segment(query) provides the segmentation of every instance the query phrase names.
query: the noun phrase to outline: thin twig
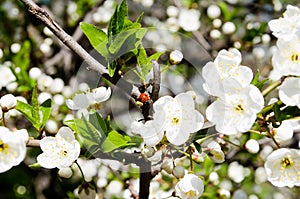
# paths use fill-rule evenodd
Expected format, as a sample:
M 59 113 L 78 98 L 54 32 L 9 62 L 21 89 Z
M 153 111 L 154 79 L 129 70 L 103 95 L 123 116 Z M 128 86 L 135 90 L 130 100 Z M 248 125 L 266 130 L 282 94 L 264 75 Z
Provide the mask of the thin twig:
M 40 140 L 34 139 L 29 139 L 26 144 L 27 147 L 40 147 Z
M 86 62 L 89 66 L 88 68 L 95 71 L 99 72 L 101 74 L 108 73 L 107 69 L 90 55 L 69 35 L 61 28 L 55 22 L 45 10 L 40 7 L 31 0 L 19 0 L 27 6 L 29 12 L 46 25 L 57 37 L 59 39 L 67 46 Z

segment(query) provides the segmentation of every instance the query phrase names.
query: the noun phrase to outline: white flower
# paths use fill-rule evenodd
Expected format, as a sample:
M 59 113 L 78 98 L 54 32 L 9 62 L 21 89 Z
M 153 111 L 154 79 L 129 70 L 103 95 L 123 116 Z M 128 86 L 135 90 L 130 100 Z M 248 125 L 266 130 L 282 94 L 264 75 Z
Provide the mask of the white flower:
M 62 92 L 62 91 L 64 87 L 64 81 L 60 78 L 55 78 L 52 83 L 50 87 L 49 88 L 52 94 L 53 93 L 58 93 Z
M 294 149 L 281 148 L 274 151 L 268 156 L 264 166 L 266 170 L 268 181 L 270 181 L 274 186 L 281 187 L 287 186 L 291 188 L 295 186 L 300 186 L 300 174 L 299 170 L 300 166 L 300 150 Z
M 275 140 L 280 144 L 283 144 L 290 140 L 293 136 L 293 127 L 291 123 L 291 121 L 287 120 L 283 121 L 282 121 L 281 125 L 277 128 L 271 128 L 271 132 L 274 136 Z
M 279 38 L 277 41 L 277 48 L 274 52 L 273 56 L 272 57 L 272 64 L 275 70 L 282 75 L 288 76 L 289 75 L 294 75 L 299 76 L 300 74 L 300 31 L 296 33 L 298 35 L 294 35 L 291 39 L 287 41 L 283 39 Z
M 251 129 L 252 126 L 256 119 L 256 115 L 263 107 L 264 103 L 264 99 L 258 88 L 252 85 L 250 85 L 244 88 L 237 81 L 233 79 L 228 79 L 224 82 L 223 80 L 225 92 L 224 97 L 219 98 L 209 106 L 206 110 L 206 115 L 208 120 L 212 122 L 216 125 L 216 130 L 224 134 L 231 135 L 236 134 L 240 132 L 246 132 Z
M 181 27 L 186 31 L 195 31 L 199 29 L 200 27 L 200 14 L 199 10 L 191 9 L 181 9 L 179 15 L 179 22 L 178 22 L 180 27 Z
M 8 128 L 0 126 L 0 131 L 0 173 L 6 172 L 7 171 L 13 167 L 18 165 L 24 160 L 26 153 L 26 143 L 28 140 L 28 135 L 27 130 L 24 129 L 11 132 Z
M 103 87 L 100 87 L 93 89 L 92 92 L 87 93 L 87 96 L 89 100 L 89 103 L 90 105 L 103 102 L 109 99 L 110 95 L 111 95 L 111 91 L 110 87 L 108 88 Z
M 169 142 L 175 145 L 181 145 L 185 143 L 188 139 L 191 133 L 197 132 L 203 126 L 204 120 L 203 116 L 195 109 L 194 101 L 190 95 L 186 93 L 181 93 L 174 98 L 169 96 L 162 97 L 157 100 L 153 105 L 154 113 L 153 120 L 148 121 L 144 124 L 136 122 L 133 122 L 131 128 L 133 133 L 140 134 L 143 138 L 146 145 L 150 146 L 154 146 L 159 143 L 165 134 Z
M 40 75 L 37 79 L 37 84 L 38 88 L 40 91 L 44 91 L 49 88 L 52 84 L 53 80 L 52 77 L 49 76 L 45 74 Z
M 0 65 L 0 86 L 5 87 L 10 83 L 16 80 L 16 78 L 14 74 L 12 72 L 10 68 L 2 65 Z
M 285 104 L 289 106 L 298 106 L 299 109 L 300 107 L 300 78 L 292 77 L 288 77 L 290 78 L 286 78 L 282 84 L 278 89 L 279 89 L 279 97 L 281 101 Z
M 228 174 L 229 178 L 231 178 L 234 182 L 239 183 L 243 181 L 246 175 L 244 174 L 246 173 L 244 167 L 241 165 L 236 161 L 232 162 L 231 162 L 228 167 Z
M 278 38 L 282 38 L 286 40 L 289 40 L 291 37 L 293 35 L 298 31 L 300 30 L 300 25 L 298 22 L 300 18 L 300 9 L 297 7 L 291 5 L 287 5 L 287 10 L 283 13 L 283 17 L 281 17 L 278 19 L 271 20 L 268 24 L 270 28 L 273 33 L 273 35 L 277 37 Z
M 240 66 L 241 60 L 241 53 L 237 49 L 233 48 L 227 51 L 223 49 L 218 54 L 214 61 L 215 62 L 209 62 L 203 67 L 202 71 L 202 75 L 205 80 L 205 82 L 203 85 L 205 91 L 209 94 L 216 96 L 218 96 L 224 93 L 223 81 L 228 78 L 234 78 L 244 87 L 250 84 L 253 78 L 253 74 L 250 68 L 245 66 Z
M 10 110 L 15 108 L 17 104 L 17 100 L 15 96 L 11 94 L 7 94 L 3 96 L 2 96 L 0 100 L 0 105 L 2 109 L 3 112 L 6 112 Z
M 93 90 L 92 91 L 85 94 L 76 94 L 71 101 L 69 98 L 66 102 L 66 106 L 67 105 L 69 109 L 74 110 L 87 109 L 88 107 L 97 103 L 100 103 L 105 101 L 109 98 L 111 94 L 111 90 L 110 88 L 106 89 L 105 87 L 100 87 Z
M 203 193 L 204 189 L 204 185 L 202 180 L 197 176 L 193 174 L 186 174 L 176 185 L 175 187 L 176 195 L 183 199 L 198 199 Z
M 80 151 L 80 145 L 76 139 L 75 141 L 75 137 L 74 134 L 70 128 L 66 127 L 61 127 L 55 137 L 44 137 L 40 142 L 40 146 L 43 152 L 43 153 L 38 156 L 37 159 L 38 163 L 43 167 L 51 169 L 56 167 L 60 169 L 65 168 L 71 166 L 74 161 L 79 157 Z
M 171 52 L 169 57 L 170 59 L 170 63 L 174 65 L 175 64 L 177 64 L 181 62 L 183 58 L 183 56 L 182 52 L 179 51 L 179 50 L 175 50 Z
M 153 119 L 154 117 L 155 124 L 161 124 L 161 133 L 165 132 L 167 137 L 168 141 L 175 145 L 180 145 L 185 143 L 188 139 L 191 133 L 197 132 L 203 126 L 204 120 L 203 116 L 196 110 L 193 98 L 189 94 L 185 93 L 182 93 L 173 98 L 169 96 L 162 97 L 155 102 L 153 106 L 154 112 Z

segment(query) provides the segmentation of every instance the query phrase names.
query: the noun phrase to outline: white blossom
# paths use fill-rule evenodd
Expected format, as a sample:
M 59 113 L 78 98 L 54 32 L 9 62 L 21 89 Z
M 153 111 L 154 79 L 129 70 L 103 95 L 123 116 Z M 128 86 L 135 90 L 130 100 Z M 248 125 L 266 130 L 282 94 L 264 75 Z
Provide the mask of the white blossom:
M 16 80 L 16 79 L 15 75 L 14 75 L 9 67 L 2 65 L 0 65 L 0 87 L 5 87 L 10 83 Z
M 272 64 L 275 70 L 282 75 L 286 76 L 290 75 L 294 75 L 299 76 L 300 74 L 300 29 L 299 32 L 291 37 L 291 39 L 287 41 L 283 39 L 279 38 L 277 41 L 277 48 L 274 52 L 272 58 Z
M 28 134 L 26 129 L 18 130 L 17 130 L 13 132 L 8 129 L 9 128 L 3 127 L 1 125 L 0 130 L 0 173 L 6 172 L 7 171 L 13 167 L 18 165 L 24 160 L 26 153 L 26 143 L 28 140 Z
M 273 135 L 276 141 L 280 144 L 284 144 L 288 141 L 292 139 L 294 132 L 293 127 L 291 123 L 291 121 L 287 120 L 283 121 L 279 127 L 275 128 L 271 128 L 271 132 Z
M 43 152 L 43 153 L 38 156 L 37 159 L 38 163 L 43 167 L 51 169 L 56 167 L 60 169 L 65 168 L 71 166 L 74 161 L 79 157 L 80 151 L 80 145 L 76 139 L 75 141 L 75 137 L 74 134 L 70 128 L 66 127 L 61 127 L 55 137 L 44 137 L 40 142 L 40 146 Z
M 298 22 L 300 18 L 300 10 L 298 7 L 290 5 L 287 5 L 287 9 L 286 10 L 283 14 L 283 17 L 281 17 L 278 19 L 271 20 L 268 24 L 270 28 L 273 33 L 273 35 L 277 37 L 277 38 L 281 38 L 285 40 L 289 40 L 291 37 L 293 35 L 298 31 L 300 30 L 300 25 Z
M 203 193 L 204 189 L 204 185 L 202 180 L 197 176 L 193 174 L 186 174 L 176 185 L 175 187 L 176 195 L 183 199 L 198 199 Z
M 279 89 L 279 97 L 281 101 L 285 104 L 289 106 L 298 106 L 296 107 L 300 108 L 300 78 L 292 77 L 288 77 L 290 78 L 286 78 L 282 84 L 278 89 Z
M 231 135 L 236 134 L 240 132 L 246 132 L 250 130 L 256 119 L 256 115 L 263 107 L 264 103 L 264 99 L 258 88 L 252 85 L 250 85 L 244 88 L 237 81 L 233 79 L 228 79 L 224 82 L 225 92 L 224 96 L 219 98 L 214 102 L 206 108 L 206 115 L 208 120 L 212 122 L 216 125 L 216 130 L 224 134 Z
M 268 156 L 264 166 L 266 170 L 267 176 L 268 181 L 272 183 L 274 186 L 281 187 L 287 186 L 291 188 L 295 186 L 300 186 L 300 174 L 299 170 L 300 166 L 300 150 L 296 149 L 293 149 L 281 148 L 274 151 Z
M 249 85 L 253 78 L 253 74 L 250 68 L 245 66 L 240 65 L 241 63 L 241 53 L 237 49 L 233 48 L 227 51 L 223 49 L 218 54 L 214 61 L 215 62 L 209 62 L 203 67 L 202 71 L 202 75 L 206 82 L 203 85 L 204 89 L 207 93 L 216 96 L 221 96 L 224 92 L 224 88 L 223 81 L 228 78 L 233 78 L 237 80 L 243 87 Z
M 111 93 L 111 88 L 99 87 L 95 89 L 94 89 L 90 92 L 78 94 L 74 94 L 76 95 L 71 99 L 73 100 L 69 99 L 66 102 L 66 103 L 69 109 L 74 110 L 87 109 L 89 106 L 106 101 L 110 97 Z
M 193 9 L 187 9 L 183 8 L 182 10 L 181 8 L 179 15 L 179 19 L 178 17 L 179 22 L 178 22 L 180 27 L 181 27 L 186 31 L 195 31 L 199 29 L 200 27 L 200 14 L 199 10 Z

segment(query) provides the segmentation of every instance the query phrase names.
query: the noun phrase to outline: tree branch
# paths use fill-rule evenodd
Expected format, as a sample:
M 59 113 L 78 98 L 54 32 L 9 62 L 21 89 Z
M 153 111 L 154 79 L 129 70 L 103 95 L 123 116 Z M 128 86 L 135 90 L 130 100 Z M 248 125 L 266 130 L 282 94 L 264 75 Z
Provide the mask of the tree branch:
M 45 10 L 40 7 L 31 0 L 20 0 L 21 2 L 27 6 L 29 12 L 46 25 L 57 37 L 59 39 L 67 46 L 86 62 L 89 66 L 88 69 L 90 69 L 98 72 L 101 74 L 107 73 L 108 72 L 106 68 L 85 51 L 76 41 L 61 28 L 55 22 Z
M 159 95 L 160 86 L 161 80 L 160 67 L 158 63 L 156 62 L 158 61 L 152 60 L 153 72 L 153 83 L 152 87 L 153 85 L 152 94 L 152 101 L 154 102 L 158 99 Z

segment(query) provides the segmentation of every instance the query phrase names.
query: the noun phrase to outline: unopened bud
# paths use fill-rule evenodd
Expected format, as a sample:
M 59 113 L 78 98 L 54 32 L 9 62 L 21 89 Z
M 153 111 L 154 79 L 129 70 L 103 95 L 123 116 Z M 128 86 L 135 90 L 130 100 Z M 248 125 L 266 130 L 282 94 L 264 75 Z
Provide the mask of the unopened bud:
M 183 166 L 175 166 L 174 170 L 173 171 L 173 175 L 178 178 L 182 178 L 185 174 L 185 170 Z
M 15 108 L 17 104 L 17 100 L 16 100 L 15 96 L 11 95 L 13 94 L 8 94 L 3 96 L 2 96 L 0 100 L 0 105 L 2 109 L 3 112 L 6 112 L 10 110 Z
M 247 141 L 245 145 L 246 150 L 250 153 L 254 154 L 258 153 L 258 152 L 260 148 L 259 144 L 256 140 L 252 139 L 251 139 Z
M 169 59 L 170 63 L 171 64 L 173 65 L 178 64 L 182 61 L 183 57 L 183 56 L 182 52 L 178 51 L 179 50 L 175 50 L 171 52 L 170 55 Z
M 73 173 L 71 168 L 69 167 L 65 168 L 63 168 L 59 169 L 58 173 L 60 177 L 66 178 L 70 178 L 71 177 Z
M 162 164 L 162 168 L 168 173 L 171 174 L 172 173 L 174 168 L 173 161 L 170 159 L 165 160 Z

